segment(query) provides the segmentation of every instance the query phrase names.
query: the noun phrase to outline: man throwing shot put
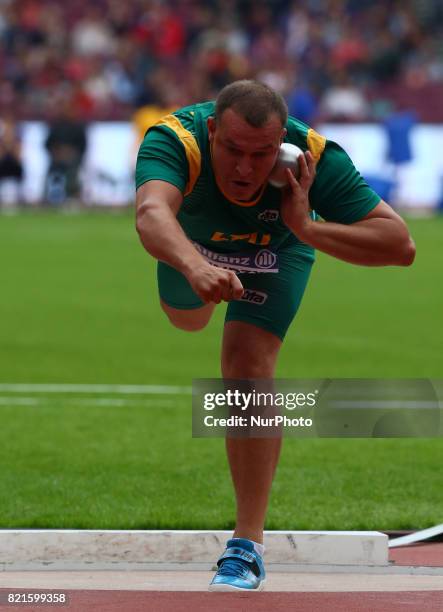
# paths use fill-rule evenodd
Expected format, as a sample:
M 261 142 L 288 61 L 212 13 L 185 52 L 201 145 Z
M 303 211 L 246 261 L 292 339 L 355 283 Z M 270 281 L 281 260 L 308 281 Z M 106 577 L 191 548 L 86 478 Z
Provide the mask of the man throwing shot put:
M 310 273 L 316 249 L 353 264 L 372 266 L 394 265 L 409 266 L 414 260 L 415 246 L 402 219 L 368 187 L 344 151 L 295 118 L 289 117 L 284 99 L 263 83 L 243 80 L 231 83 L 220 92 L 215 102 L 207 102 L 183 108 L 161 120 L 147 132 L 140 148 L 136 169 L 137 203 L 137 230 L 144 247 L 158 262 L 158 280 L 161 306 L 173 325 L 186 331 L 198 331 L 206 326 L 217 304 L 228 301 L 224 327 L 221 360 L 222 376 L 228 379 L 272 379 L 281 345 L 300 304 Z M 235 531 L 218 563 L 218 570 L 209 586 L 210 590 L 261 590 L 264 584 L 263 533 L 267 504 L 281 445 L 281 438 L 234 438 L 226 437 L 227 454 L 235 490 L 237 511 Z M 272 186 L 269 179 L 283 141 L 300 147 L 298 179 L 287 169 L 288 185 L 283 189 Z

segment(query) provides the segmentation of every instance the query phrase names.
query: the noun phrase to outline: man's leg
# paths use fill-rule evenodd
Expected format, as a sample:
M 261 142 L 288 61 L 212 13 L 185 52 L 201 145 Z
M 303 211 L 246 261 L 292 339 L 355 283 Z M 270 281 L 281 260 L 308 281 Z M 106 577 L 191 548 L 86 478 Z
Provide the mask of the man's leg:
M 162 262 L 158 262 L 157 273 L 161 307 L 168 317 L 171 323 L 176 327 L 185 331 L 197 331 L 202 329 L 206 326 L 210 319 L 216 304 L 214 303 L 204 304 L 199 297 L 195 294 L 186 278 L 179 272 L 170 266 Z
M 226 313 L 222 355 L 222 371 L 224 379 L 265 379 L 272 381 L 281 343 L 299 307 L 312 265 L 312 258 L 290 249 L 279 251 L 279 272 L 275 274 L 241 274 L 241 281 L 248 292 L 246 299 L 230 301 Z M 235 490 L 237 506 L 237 516 L 234 538 L 228 540 L 225 551 L 217 562 L 218 570 L 208 588 L 213 591 L 240 590 L 262 590 L 265 578 L 261 546 L 266 512 L 273 478 L 278 461 L 281 445 L 281 436 L 269 438 L 249 438 L 227 437 L 226 442 L 228 458 Z M 265 384 L 265 392 L 269 392 L 270 384 Z
M 265 518 L 269 495 L 275 470 L 277 465 L 281 446 L 281 438 L 247 438 L 243 439 L 226 437 L 227 453 L 237 501 L 237 516 L 234 537 L 248 539 L 262 544 Z M 225 379 L 273 378 L 277 358 L 282 342 L 277 336 L 252 324 L 239 321 L 229 321 L 225 324 L 222 353 L 222 374 Z
M 211 318 L 214 308 L 217 305 L 213 302 L 197 308 L 187 309 L 180 309 L 169 306 L 162 300 L 160 300 L 163 311 L 166 313 L 171 323 L 176 327 L 185 331 L 198 331 L 204 328 Z

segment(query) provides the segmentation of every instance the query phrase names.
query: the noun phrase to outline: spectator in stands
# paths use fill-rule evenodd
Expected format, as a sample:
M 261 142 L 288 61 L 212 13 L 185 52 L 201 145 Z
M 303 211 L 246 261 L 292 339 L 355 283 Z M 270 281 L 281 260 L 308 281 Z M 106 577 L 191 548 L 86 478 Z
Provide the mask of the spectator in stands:
M 89 119 L 128 120 L 140 104 L 138 100 L 141 87 L 149 73 L 160 68 L 168 72 L 167 86 L 181 91 L 180 106 L 202 99 L 209 99 L 227 83 L 240 78 L 260 78 L 287 96 L 300 83 L 314 96 L 294 101 L 310 116 L 312 103 L 328 96 L 329 89 L 340 86 L 339 75 L 342 70 L 351 76 L 354 87 L 366 101 L 383 96 L 395 104 L 400 99 L 409 99 L 423 121 L 443 121 L 443 52 L 439 42 L 443 36 L 443 9 L 441 3 L 430 0 L 318 0 L 303 3 L 298 0 L 256 0 L 226 0 L 219 2 L 200 0 L 136 0 L 124 4 L 116 0 L 84 0 L 75 3 L 40 0 L 0 1 L 0 87 L 9 82 L 18 98 L 19 119 L 47 119 L 47 106 L 61 82 L 78 89 L 78 99 L 89 108 Z M 340 99 L 355 106 L 356 93 L 341 90 Z M 337 102 L 337 91 L 332 92 Z
M 0 120 L 0 207 L 11 207 L 15 206 L 21 202 L 21 190 L 23 175 L 23 167 L 21 157 L 21 152 L 20 131 L 12 113 L 2 115 L 4 116 Z
M 170 114 L 179 108 L 182 102 L 181 91 L 171 83 L 171 72 L 168 68 L 164 66 L 152 70 L 146 77 L 137 99 L 138 107 L 132 117 L 132 121 L 135 133 L 135 137 L 131 155 L 133 164 L 134 171 L 138 151 L 141 143 L 148 129 L 158 122 L 164 116 Z
M 320 116 L 323 121 L 352 122 L 357 122 L 369 119 L 370 109 L 368 102 L 360 89 L 353 84 L 347 72 L 339 70 L 335 80 L 336 84 L 326 91 L 325 95 L 320 102 Z
M 287 97 L 287 102 L 290 115 L 295 116 L 306 124 L 311 125 L 316 122 L 318 110 L 318 101 L 310 88 L 302 85 L 296 85 Z
M 45 195 L 47 202 L 51 205 L 63 204 L 67 200 L 72 200 L 81 197 L 81 189 L 79 174 L 87 143 L 86 134 L 86 126 L 77 116 L 76 108 L 72 103 L 72 98 L 68 96 L 55 101 L 54 116 L 50 124 L 45 146 L 50 156 L 50 163 L 46 180 Z

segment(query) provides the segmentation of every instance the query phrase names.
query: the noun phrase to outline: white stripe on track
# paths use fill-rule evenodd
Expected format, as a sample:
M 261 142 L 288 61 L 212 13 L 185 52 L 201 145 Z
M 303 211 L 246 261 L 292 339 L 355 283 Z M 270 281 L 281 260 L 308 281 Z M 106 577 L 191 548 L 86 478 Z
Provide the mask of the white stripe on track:
M 331 407 L 347 409 L 362 408 L 366 408 L 370 409 L 374 408 L 407 409 L 424 409 L 439 408 L 439 403 L 436 401 L 428 401 L 422 400 L 418 401 L 404 400 L 373 400 L 375 401 L 369 400 L 347 400 L 345 401 L 335 401 L 331 402 Z
M 57 401 L 64 406 L 72 406 L 76 407 L 81 406 L 126 407 L 128 406 L 165 408 L 178 406 L 173 399 L 148 399 L 104 398 L 90 397 L 92 398 L 64 398 L 26 397 L 18 397 L 0 396 L 0 406 L 31 406 L 42 407 L 40 406 L 53 407 Z
M 164 394 L 168 395 L 191 394 L 193 388 L 184 386 L 152 385 L 145 385 L 81 384 L 47 384 L 7 383 L 0 383 L 0 392 L 4 392 L 21 393 L 25 392 L 38 393 L 97 393 L 118 394 L 123 395 L 127 394 L 150 395 L 160 395 Z
M 392 539 L 388 545 L 389 548 L 393 548 L 407 545 L 425 540 L 443 533 L 443 524 L 439 524 L 430 528 L 418 531 L 408 535 Z
M 37 398 L 23 397 L 0 397 L 0 405 L 4 405 L 7 406 L 11 405 L 28 406 L 33 406 L 42 405 L 42 400 Z

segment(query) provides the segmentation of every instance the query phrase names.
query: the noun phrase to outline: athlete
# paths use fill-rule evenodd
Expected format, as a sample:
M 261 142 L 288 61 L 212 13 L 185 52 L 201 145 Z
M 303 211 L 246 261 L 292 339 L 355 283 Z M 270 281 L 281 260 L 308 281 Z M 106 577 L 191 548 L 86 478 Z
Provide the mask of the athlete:
M 165 117 L 147 132 L 139 150 L 136 173 L 137 230 L 144 248 L 158 260 L 158 280 L 161 306 L 173 325 L 186 331 L 198 331 L 206 326 L 217 304 L 228 301 L 224 327 L 221 360 L 222 376 L 227 379 L 272 379 L 279 351 L 287 330 L 298 309 L 308 280 L 316 249 L 353 264 L 369 266 L 395 265 L 408 266 L 414 261 L 415 247 L 404 222 L 364 181 L 345 152 L 338 146 L 288 114 L 285 102 L 281 96 L 259 81 L 235 81 L 222 89 L 215 102 L 207 102 L 183 108 Z M 210 590 L 262 590 L 265 578 L 263 559 L 263 530 L 269 494 L 281 447 L 281 438 L 248 438 L 226 437 L 226 448 L 235 491 L 237 512 L 235 531 L 218 563 L 218 570 L 209 586 Z M 305 153 L 299 157 L 300 173 L 298 179 L 287 169 L 288 186 L 283 189 L 273 187 L 268 181 L 282 142 L 294 143 Z

